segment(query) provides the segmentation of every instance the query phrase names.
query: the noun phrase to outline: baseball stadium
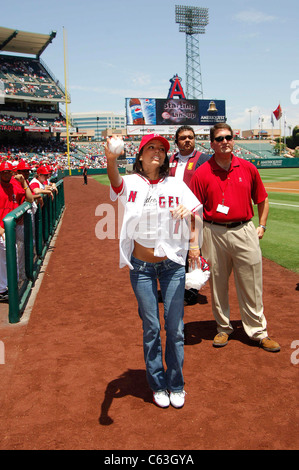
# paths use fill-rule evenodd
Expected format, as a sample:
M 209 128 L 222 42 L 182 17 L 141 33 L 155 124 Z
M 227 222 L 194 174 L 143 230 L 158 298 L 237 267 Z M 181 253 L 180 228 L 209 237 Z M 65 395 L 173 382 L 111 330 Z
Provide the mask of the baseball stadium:
M 295 450 L 299 446 L 298 407 L 299 329 L 296 314 L 299 310 L 299 262 L 298 241 L 299 219 L 299 158 L 279 153 L 270 140 L 235 139 L 234 154 L 256 166 L 268 194 L 270 211 L 265 235 L 260 243 L 263 257 L 263 301 L 268 323 L 269 335 L 280 344 L 280 352 L 271 354 L 249 339 L 243 329 L 235 285 L 231 275 L 229 290 L 233 334 L 226 348 L 212 348 L 216 327 L 212 311 L 210 286 L 208 282 L 200 289 L 195 303 L 184 307 L 184 372 L 186 395 L 185 406 L 179 410 L 173 407 L 163 410 L 153 404 L 152 393 L 148 386 L 142 348 L 142 328 L 127 269 L 119 269 L 119 250 L 120 210 L 116 202 L 111 201 L 104 139 L 80 141 L 78 126 L 61 111 L 60 103 L 71 103 L 71 96 L 40 56 L 55 39 L 56 32 L 48 34 L 31 33 L 0 27 L 0 78 L 3 88 L 0 98 L 0 165 L 17 174 L 21 163 L 31 169 L 27 183 L 45 173 L 51 192 L 39 194 L 34 204 L 25 200 L 4 215 L 7 292 L 2 294 L 0 305 L 0 420 L 1 450 L 100 450 L 115 463 L 124 463 L 119 456 L 130 455 L 135 451 L 145 451 L 140 455 L 171 453 L 197 460 L 199 450 Z M 125 154 L 117 161 L 120 175 L 130 174 L 143 135 L 131 134 L 118 131 L 124 141 Z M 208 137 L 197 133 L 196 150 L 212 154 Z M 167 133 L 171 154 L 176 151 L 174 133 Z M 259 226 L 258 214 L 255 206 L 254 225 Z M 161 328 L 163 348 L 166 340 L 165 330 Z M 83 179 L 83 167 L 87 167 L 87 180 Z M 163 305 L 160 301 L 159 305 L 162 325 Z M 101 237 L 96 233 L 100 222 L 102 229 Z

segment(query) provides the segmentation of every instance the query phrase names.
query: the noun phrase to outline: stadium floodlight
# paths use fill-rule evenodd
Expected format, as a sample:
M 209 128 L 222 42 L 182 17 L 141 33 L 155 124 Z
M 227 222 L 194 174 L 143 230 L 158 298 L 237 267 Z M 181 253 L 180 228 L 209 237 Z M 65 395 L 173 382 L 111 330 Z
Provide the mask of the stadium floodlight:
M 189 6 L 176 5 L 175 10 L 175 15 L 176 23 L 180 23 L 179 31 L 186 33 L 186 94 L 188 99 L 199 99 L 203 98 L 203 93 L 200 61 L 199 46 L 199 41 L 198 34 L 205 34 L 205 26 L 207 26 L 209 22 L 208 8 L 195 7 Z

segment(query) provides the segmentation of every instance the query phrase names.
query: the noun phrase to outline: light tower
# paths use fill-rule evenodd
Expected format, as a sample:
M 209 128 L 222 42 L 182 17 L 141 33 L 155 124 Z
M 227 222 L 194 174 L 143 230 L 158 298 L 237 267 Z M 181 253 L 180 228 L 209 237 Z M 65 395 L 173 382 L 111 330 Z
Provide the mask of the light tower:
M 201 72 L 199 48 L 199 34 L 205 34 L 205 27 L 209 23 L 208 8 L 204 8 L 188 6 L 176 5 L 175 10 L 176 23 L 180 24 L 179 31 L 186 33 L 186 94 L 188 99 L 202 99 L 203 97 L 202 79 Z

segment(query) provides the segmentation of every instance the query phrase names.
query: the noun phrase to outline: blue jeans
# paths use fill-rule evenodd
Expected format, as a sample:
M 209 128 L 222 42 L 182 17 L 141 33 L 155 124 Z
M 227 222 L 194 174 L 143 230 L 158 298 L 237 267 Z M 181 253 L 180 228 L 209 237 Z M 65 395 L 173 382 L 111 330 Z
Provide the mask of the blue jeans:
M 138 311 L 143 323 L 143 347 L 147 378 L 150 388 L 154 391 L 164 390 L 181 391 L 184 387 L 184 381 L 182 372 L 184 359 L 184 325 L 183 321 L 184 311 L 185 267 L 168 259 L 157 263 L 150 263 L 139 260 L 131 256 L 131 262 L 134 269 L 130 271 L 131 284 L 138 302 Z M 160 332 L 161 328 L 159 316 L 158 293 L 158 285 L 157 280 L 159 280 L 164 306 L 164 317 L 166 336 L 165 361 L 166 365 L 166 372 L 163 365 L 162 348 Z

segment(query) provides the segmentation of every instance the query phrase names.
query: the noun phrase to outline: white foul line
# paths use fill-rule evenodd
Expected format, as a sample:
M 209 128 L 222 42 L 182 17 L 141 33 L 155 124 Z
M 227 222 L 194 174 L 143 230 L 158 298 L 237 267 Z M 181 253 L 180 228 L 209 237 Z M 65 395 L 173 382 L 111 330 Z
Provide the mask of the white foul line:
M 270 187 L 265 185 L 265 188 L 268 189 L 280 190 L 287 191 L 287 192 L 290 191 L 299 191 L 298 188 L 286 188 Z
M 291 207 L 297 207 L 298 209 L 299 205 L 295 205 L 282 203 L 277 203 L 269 201 L 269 204 L 275 205 L 279 205 Z

